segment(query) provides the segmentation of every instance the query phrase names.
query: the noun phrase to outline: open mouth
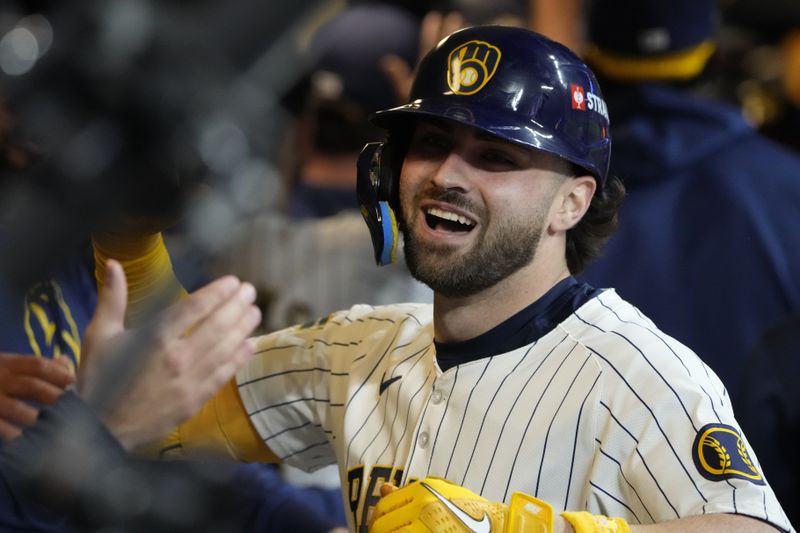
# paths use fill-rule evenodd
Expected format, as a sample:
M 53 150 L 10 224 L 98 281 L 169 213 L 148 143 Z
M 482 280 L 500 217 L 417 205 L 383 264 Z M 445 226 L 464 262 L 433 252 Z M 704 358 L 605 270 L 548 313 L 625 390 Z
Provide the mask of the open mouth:
M 424 207 L 425 220 L 428 226 L 434 230 L 458 233 L 468 233 L 474 228 L 476 223 L 465 216 L 461 215 L 435 207 Z

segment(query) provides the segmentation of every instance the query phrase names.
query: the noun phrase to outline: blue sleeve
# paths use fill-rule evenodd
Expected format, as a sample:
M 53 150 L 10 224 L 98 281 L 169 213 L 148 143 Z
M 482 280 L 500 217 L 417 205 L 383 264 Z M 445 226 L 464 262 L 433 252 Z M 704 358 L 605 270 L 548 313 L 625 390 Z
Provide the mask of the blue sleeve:
M 40 493 L 42 499 L 30 497 L 38 488 L 35 479 L 41 477 L 46 466 L 45 459 L 55 452 L 53 444 L 59 437 L 61 429 L 67 419 L 79 428 L 79 420 L 91 424 L 94 432 L 103 439 L 102 445 L 106 452 L 121 456 L 125 453 L 116 441 L 89 412 L 87 407 L 73 393 L 64 393 L 55 405 L 42 409 L 36 425 L 24 431 L 20 437 L 0 448 L 0 531 L 52 532 L 69 530 L 66 526 L 66 516 L 51 510 L 47 504 L 47 493 Z
M 70 531 L 69 527 L 94 529 L 110 526 L 132 531 L 196 531 L 323 532 L 346 524 L 338 491 L 299 488 L 287 483 L 272 465 L 236 465 L 208 462 L 155 462 L 130 458 L 113 436 L 88 407 L 73 393 L 67 392 L 53 405 L 42 408 L 37 423 L 18 438 L 0 449 L 0 531 L 53 532 Z
M 275 465 L 259 464 L 257 465 L 242 465 L 238 468 L 237 477 L 240 481 L 239 486 L 246 487 L 247 493 L 257 502 L 247 523 L 245 531 L 268 533 L 280 533 L 301 531 L 311 533 L 319 533 L 326 532 L 336 527 L 347 527 L 340 491 L 324 489 L 297 487 L 286 482 Z

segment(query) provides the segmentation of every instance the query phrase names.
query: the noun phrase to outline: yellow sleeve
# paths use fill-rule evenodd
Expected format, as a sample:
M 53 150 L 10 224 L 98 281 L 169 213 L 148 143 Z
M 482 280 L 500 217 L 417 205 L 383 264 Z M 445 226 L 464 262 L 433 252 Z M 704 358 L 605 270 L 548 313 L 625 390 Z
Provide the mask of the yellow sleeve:
M 124 236 L 113 234 L 101 234 L 93 236 L 93 246 L 95 263 L 95 276 L 99 292 L 103 291 L 105 266 L 108 259 L 114 259 L 120 262 L 125 272 L 128 285 L 128 305 L 126 313 L 126 326 L 135 326 L 141 324 L 153 313 L 162 309 L 186 296 L 186 292 L 174 274 L 172 264 L 161 234 L 135 236 Z
M 190 419 L 175 430 L 164 440 L 138 450 L 138 454 L 170 458 L 206 456 L 226 456 L 241 462 L 279 462 L 278 457 L 268 448 L 252 425 L 239 396 L 235 381 L 231 380 Z M 128 284 L 128 307 L 126 313 L 126 326 L 139 325 L 153 313 L 186 296 L 186 292 L 176 277 L 161 234 L 157 234 L 129 237 L 110 234 L 93 236 L 93 243 L 95 262 L 95 275 L 99 292 L 103 289 L 105 266 L 107 260 L 112 258 L 120 262 L 124 269 Z
M 196 415 L 181 425 L 162 441 L 137 451 L 138 454 L 169 459 L 225 457 L 241 462 L 280 462 L 279 458 L 269 449 L 252 424 L 240 399 L 235 380 L 230 380 L 219 392 L 206 403 Z

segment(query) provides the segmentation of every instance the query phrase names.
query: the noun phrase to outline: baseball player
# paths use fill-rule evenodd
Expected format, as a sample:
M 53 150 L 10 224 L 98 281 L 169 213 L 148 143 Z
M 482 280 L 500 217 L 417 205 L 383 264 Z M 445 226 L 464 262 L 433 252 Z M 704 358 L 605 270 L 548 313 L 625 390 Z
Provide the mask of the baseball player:
M 403 233 L 408 267 L 434 291 L 434 305 L 357 306 L 312 323 L 259 337 L 256 357 L 194 418 L 172 435 L 171 449 L 220 448 L 243 460 L 282 460 L 308 470 L 338 462 L 349 519 L 354 530 L 549 531 L 638 531 L 638 525 L 659 523 L 664 530 L 792 530 L 737 424 L 722 384 L 694 353 L 667 335 L 613 291 L 581 284 L 574 279 L 612 233 L 624 189 L 617 178 L 607 174 L 611 140 L 606 106 L 593 73 L 566 48 L 526 29 L 480 26 L 456 32 L 441 42 L 419 65 L 409 104 L 376 114 L 372 121 L 390 131 L 387 142 L 366 146 L 360 163 L 359 196 L 380 263 L 392 260 L 398 227 Z

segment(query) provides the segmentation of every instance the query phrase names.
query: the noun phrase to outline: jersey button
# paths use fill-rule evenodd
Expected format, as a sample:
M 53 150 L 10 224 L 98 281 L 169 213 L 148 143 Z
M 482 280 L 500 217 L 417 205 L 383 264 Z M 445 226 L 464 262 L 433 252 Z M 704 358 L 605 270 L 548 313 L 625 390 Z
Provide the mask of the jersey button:
M 442 392 L 438 389 L 433 392 L 431 397 L 431 401 L 434 405 L 438 404 L 442 402 L 444 396 Z
M 429 441 L 429 436 L 427 432 L 423 432 L 419 434 L 418 443 L 421 448 L 426 448 Z

